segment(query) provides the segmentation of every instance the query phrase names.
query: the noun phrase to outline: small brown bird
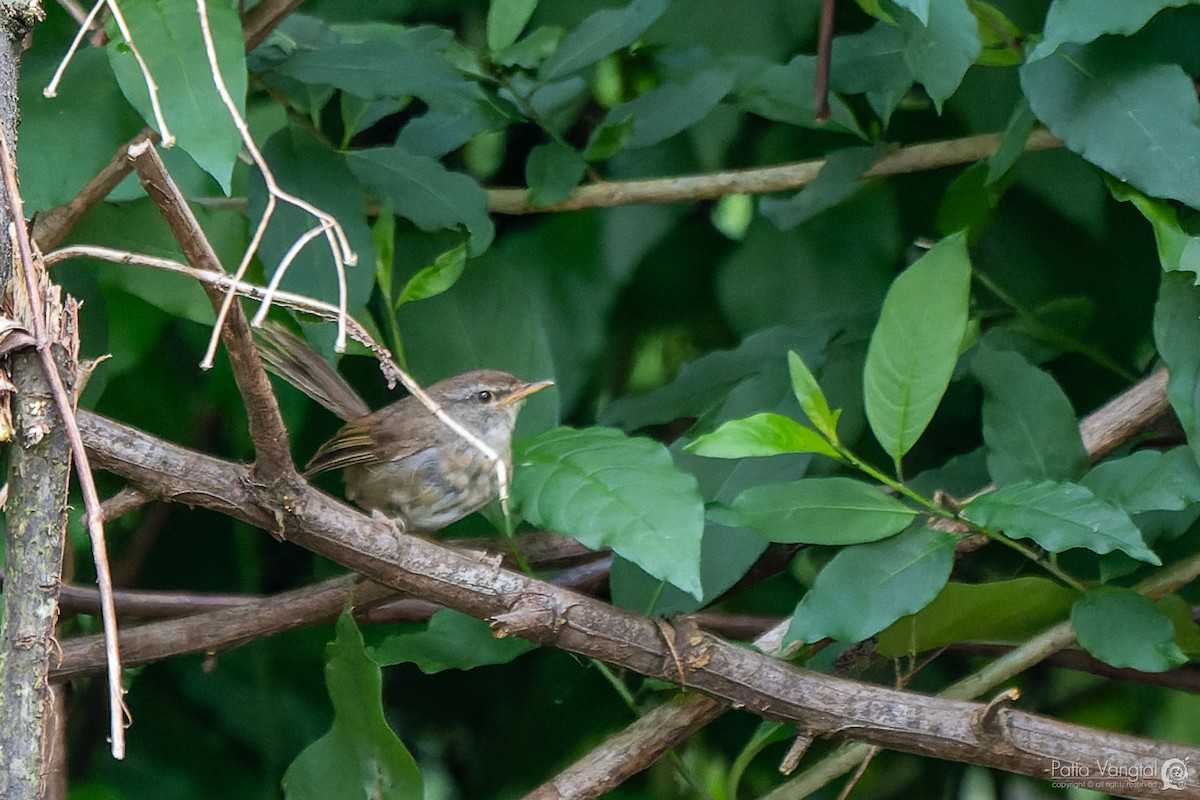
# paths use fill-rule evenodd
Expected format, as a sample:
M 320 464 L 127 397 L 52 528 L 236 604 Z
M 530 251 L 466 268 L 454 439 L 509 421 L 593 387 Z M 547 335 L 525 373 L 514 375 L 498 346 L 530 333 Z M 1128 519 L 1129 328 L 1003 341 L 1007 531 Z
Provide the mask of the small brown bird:
M 359 505 L 400 521 L 408 531 L 434 532 L 483 507 L 497 495 L 495 466 L 476 448 L 445 425 L 414 397 L 406 397 L 372 413 L 350 384 L 305 343 L 282 327 L 265 328 L 260 343 L 260 353 L 267 367 L 347 422 L 306 464 L 305 476 L 343 468 L 347 497 Z M 553 381 L 526 382 L 499 370 L 476 370 L 442 380 L 426 388 L 426 393 L 460 424 L 496 451 L 510 469 L 512 464 L 511 441 L 518 413 L 527 396 L 553 385 Z

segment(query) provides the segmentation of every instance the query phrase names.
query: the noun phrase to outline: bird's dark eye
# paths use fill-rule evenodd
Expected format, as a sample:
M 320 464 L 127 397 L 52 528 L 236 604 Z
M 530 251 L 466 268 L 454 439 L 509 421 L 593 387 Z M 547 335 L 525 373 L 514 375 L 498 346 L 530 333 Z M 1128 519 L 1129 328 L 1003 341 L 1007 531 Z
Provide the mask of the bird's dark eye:
M 494 398 L 493 392 L 486 390 L 481 390 L 476 393 L 476 399 L 480 402 L 485 404 L 491 402 Z

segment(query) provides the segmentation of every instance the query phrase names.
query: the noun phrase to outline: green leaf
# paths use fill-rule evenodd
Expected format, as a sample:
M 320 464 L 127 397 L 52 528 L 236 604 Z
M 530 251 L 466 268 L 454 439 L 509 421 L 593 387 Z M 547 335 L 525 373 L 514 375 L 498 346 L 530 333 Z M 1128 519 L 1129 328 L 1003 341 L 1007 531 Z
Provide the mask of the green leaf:
M 533 148 L 530 152 L 525 165 L 526 182 L 529 187 L 529 201 L 532 206 L 549 205 L 565 199 L 580 181 L 587 169 L 587 162 L 575 149 L 564 143 L 554 141 Z
M 395 304 L 396 307 L 407 302 L 429 298 L 445 292 L 455 284 L 463 273 L 467 257 L 467 246 L 464 242 L 440 254 L 431 265 L 422 269 L 407 282 Z
M 16 144 L 21 176 L 21 193 L 26 213 L 31 214 L 68 202 L 111 159 L 113 152 L 136 134 L 144 125 L 141 118 L 126 102 L 108 64 L 105 52 L 98 48 L 85 48 L 76 54 L 59 87 L 56 98 L 44 98 L 42 91 L 49 81 L 62 53 L 47 58 L 40 50 L 31 50 L 22 57 L 18 95 L 20 110 L 20 134 Z M 86 115 L 87 125 L 75 124 L 76 113 Z
M 1021 97 L 1013 111 L 1002 135 L 1001 141 L 995 152 L 987 159 L 987 185 L 995 184 L 1007 176 L 1024 152 L 1025 145 L 1037 121 L 1026 98 Z
M 1140 532 L 1125 512 L 1096 498 L 1091 491 L 1080 485 L 1047 481 L 1031 481 L 1000 488 L 976 498 L 965 506 L 964 513 L 968 520 L 984 528 L 1002 531 L 1011 538 L 1030 538 L 1050 552 L 1059 553 L 1072 548 L 1085 548 L 1099 554 L 1120 550 L 1138 560 L 1158 565 L 1162 562 L 1145 544 Z
M 948 579 L 953 565 L 956 536 L 916 524 L 907 531 L 882 541 L 850 546 L 839 551 L 819 573 L 813 586 L 797 605 L 785 641 L 813 642 L 827 637 L 843 642 L 858 642 L 873 636 L 903 616 L 916 613 L 935 598 Z
M 1160 292 L 1154 315 L 1154 338 L 1159 354 L 1169 369 L 1167 396 L 1184 431 L 1194 454 L 1200 455 L 1200 291 L 1186 273 L 1167 273 L 1162 276 Z
M 512 484 L 513 503 L 521 515 L 532 523 L 575 538 L 592 549 L 609 547 L 650 574 L 700 597 L 700 547 L 705 523 L 702 497 L 694 477 L 676 467 L 665 447 L 646 438 L 631 438 L 614 429 L 595 427 L 584 429 L 557 428 L 518 443 L 514 453 L 515 473 Z
M 967 325 L 971 269 L 964 235 L 956 234 L 942 240 L 898 277 L 888 292 L 870 342 L 864 375 L 864 388 L 867 417 L 879 443 L 898 462 L 927 428 L 950 381 Z
M 882 655 L 893 658 L 926 651 L 959 641 L 992 641 L 1013 642 L 1022 641 L 1065 617 L 1078 596 L 1076 592 L 1052 580 L 1038 577 L 1023 577 L 1010 580 L 976 584 L 949 583 L 929 605 L 911 617 L 899 620 L 877 637 L 876 649 Z
M 864 94 L 869 103 L 886 128 L 895 109 L 911 88 L 914 81 L 910 70 L 904 59 L 905 36 L 895 24 L 881 22 L 861 33 L 835 37 L 832 44 L 830 86 L 840 94 Z
M 1200 185 L 1190 177 L 1200 171 L 1200 108 L 1191 79 L 1178 65 L 1146 63 L 1141 54 L 1114 42 L 1102 40 L 1085 47 L 1065 45 L 1053 56 L 1021 67 L 1021 85 L 1036 116 L 1074 152 L 1119 179 L 1152 196 L 1173 198 L 1200 209 Z
M 533 643 L 519 638 L 495 638 L 487 622 L 451 609 L 440 609 L 433 614 L 424 630 L 411 633 L 389 634 L 367 650 L 367 655 L 380 666 L 388 666 L 400 663 L 414 663 L 425 675 L 451 669 L 467 670 L 482 666 L 508 663 L 536 647 Z
M 968 6 L 977 19 L 981 43 L 981 51 L 976 63 L 982 66 L 1012 67 L 1021 64 L 1024 59 L 1024 33 L 999 9 L 990 3 L 979 0 L 968 0 Z
M 328 645 L 325 671 L 326 683 L 334 710 L 334 724 L 326 734 L 303 750 L 288 768 L 282 782 L 287 800 L 325 800 L 333 797 L 378 800 L 411 800 L 422 796 L 422 780 L 416 762 L 385 721 L 381 698 L 382 684 L 380 668 L 365 654 L 362 637 L 348 612 L 338 620 L 336 640 Z
M 309 202 L 338 219 L 362 265 L 346 269 L 349 310 L 354 315 L 367 304 L 373 284 L 374 251 L 370 230 L 365 220 L 363 195 L 341 156 L 300 126 L 290 125 L 269 138 L 261 148 L 277 182 L 285 190 Z M 280 287 L 329 302 L 337 302 L 338 289 L 333 256 L 325 236 L 319 236 L 306 244 L 294 261 Z M 312 215 L 287 203 L 278 203 L 260 246 L 259 255 L 268 274 L 273 272 L 299 237 L 319 224 Z M 268 197 L 265 183 L 256 169 L 251 173 L 247 189 L 250 223 L 256 225 L 264 213 Z
M 632 118 L 632 132 L 624 145 L 631 148 L 646 147 L 665 140 L 691 127 L 706 117 L 734 87 L 734 75 L 726 69 L 709 69 L 697 73 L 684 82 L 668 82 L 611 109 L 601 125 L 622 124 L 625 119 Z
M 702 435 L 686 446 L 687 451 L 697 455 L 718 458 L 740 458 L 777 455 L 784 453 L 815 453 L 841 460 L 841 456 L 821 435 L 788 417 L 772 413 L 761 413 L 747 418 L 726 422 L 714 431 Z
M 964 0 L 923 0 L 907 4 L 915 15 L 899 14 L 896 19 L 907 40 L 903 56 L 916 81 L 922 83 L 940 115 L 944 101 L 956 91 L 968 69 L 980 55 L 981 45 L 977 21 Z M 924 12 L 924 17 L 913 6 Z
M 934 224 L 939 233 L 946 235 L 959 231 L 965 231 L 969 242 L 974 245 L 981 239 L 1007 186 L 1003 184 L 991 184 L 987 183 L 988 167 L 984 162 L 978 162 L 966 168 L 947 187 L 937 211 Z
M 1086 44 L 1106 34 L 1131 34 L 1139 30 L 1162 9 L 1190 5 L 1196 0 L 1057 0 L 1050 4 L 1043 29 L 1043 40 L 1029 53 L 1028 62 L 1037 61 L 1050 55 L 1063 44 Z
M 720 524 L 749 528 L 772 542 L 842 545 L 877 541 L 894 535 L 908 526 L 919 513 L 867 483 L 843 477 L 805 479 L 789 483 L 758 486 L 746 490 L 726 508 L 717 507 L 709 510 L 709 518 Z
M 1180 223 L 1176 209 L 1167 202 L 1153 199 L 1127 185 L 1109 180 L 1109 190 L 1118 201 L 1130 201 L 1151 224 L 1156 240 L 1159 261 L 1164 271 L 1186 271 L 1194 274 L 1193 282 L 1200 283 L 1200 236 L 1193 236 L 1184 231 Z
M 158 87 L 158 97 L 166 123 L 180 145 L 228 194 L 231 189 L 232 170 L 243 142 L 214 85 L 195 5 L 167 0 L 129 0 L 120 6 L 132 37 Z M 220 72 L 237 108 L 244 118 L 247 77 L 241 25 L 236 9 L 226 2 L 214 2 L 206 5 Z M 110 20 L 107 50 L 111 66 L 126 97 L 152 127 L 158 128 L 143 74 L 115 24 Z
M 536 68 L 555 52 L 564 33 L 563 29 L 557 27 L 543 26 L 538 28 L 521 40 L 491 55 L 491 59 L 497 65 L 507 67 L 520 67 L 531 70 Z
M 591 162 L 607 160 L 624 148 L 633 135 L 633 117 L 628 115 L 621 119 L 612 119 L 593 130 L 583 154 L 584 159 Z
M 649 26 L 664 14 L 670 4 L 669 0 L 633 0 L 627 7 L 618 9 L 603 9 L 592 14 L 564 36 L 555 54 L 543 64 L 539 78 L 544 82 L 552 81 L 588 67 L 608 55 L 635 42 Z
M 424 231 L 465 228 L 470 233 L 469 252 L 474 257 L 488 248 L 494 236 L 494 226 L 488 214 L 486 193 L 474 179 L 465 174 L 451 171 L 438 162 L 425 156 L 411 154 L 398 146 L 353 151 L 346 154 L 347 163 L 362 184 L 382 198 L 390 202 L 398 215 L 407 218 Z
M 863 137 L 863 133 L 853 112 L 843 99 L 834 94 L 829 96 L 830 116 L 829 122 L 821 123 L 816 120 L 812 87 L 816 71 L 816 60 L 814 56 L 800 55 L 783 65 L 762 63 L 757 70 L 747 70 L 753 73 L 748 79 L 744 76 L 738 88 L 738 104 L 747 111 L 771 120 L 807 127 L 847 132 Z
M 802 409 L 814 427 L 831 443 L 838 443 L 837 423 L 842 411 L 832 411 L 827 400 L 816 379 L 802 358 L 794 351 L 789 351 L 788 356 L 789 370 L 793 391 Z
M 525 27 L 537 5 L 537 0 L 491 0 L 486 21 L 486 37 L 489 50 L 495 52 L 512 45 Z
M 1171 619 L 1150 600 L 1130 589 L 1103 587 L 1080 598 L 1071 609 L 1071 623 L 1080 645 L 1096 658 L 1114 667 L 1135 669 L 1145 672 L 1163 672 L 1187 662 L 1187 657 L 1176 643 Z
M 906 9 L 911 12 L 922 25 L 928 25 L 933 4 L 936 0 L 893 0 L 897 6 Z
M 1078 423 L 1070 402 L 1053 378 L 1014 352 L 981 348 L 971 360 L 971 369 L 983 387 L 983 436 L 988 449 L 987 461 L 992 480 L 1001 485 L 1027 480 L 1071 480 L 1080 476 L 1087 464 L 1088 456 L 1079 433 Z
M 764 216 L 782 230 L 787 230 L 808 220 L 825 210 L 851 197 L 866 186 L 861 176 L 888 152 L 883 143 L 870 146 L 844 149 L 829 153 L 817 177 L 807 186 L 788 198 L 765 197 L 760 202 L 760 208 Z
M 1156 510 L 1180 511 L 1200 501 L 1200 469 L 1191 450 L 1185 447 L 1178 447 L 1167 451 L 1143 450 L 1124 457 L 1107 461 L 1096 466 L 1081 479 L 1080 483 L 1100 498 L 1121 508 L 1131 515 Z

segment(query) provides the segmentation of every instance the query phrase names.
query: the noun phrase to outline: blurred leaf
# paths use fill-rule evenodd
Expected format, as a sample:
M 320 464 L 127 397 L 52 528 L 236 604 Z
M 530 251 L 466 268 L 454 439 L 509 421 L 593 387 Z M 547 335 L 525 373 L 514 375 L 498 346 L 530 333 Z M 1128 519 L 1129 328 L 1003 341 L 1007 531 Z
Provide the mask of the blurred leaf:
M 562 28 L 541 26 L 521 40 L 497 52 L 493 52 L 491 58 L 496 65 L 507 67 L 520 67 L 533 70 L 554 53 L 558 46 L 564 32 Z
M 1154 510 L 1180 511 L 1200 501 L 1200 469 L 1191 450 L 1185 447 L 1179 447 L 1166 451 L 1142 450 L 1121 458 L 1106 461 L 1093 468 L 1079 482 L 1100 498 L 1121 508 L 1131 515 Z
M 476 181 L 465 174 L 451 171 L 438 162 L 425 156 L 415 155 L 395 146 L 354 151 L 345 154 L 348 165 L 364 186 L 391 203 L 397 214 L 410 220 L 424 231 L 465 228 L 470 234 L 469 254 L 476 256 L 488 248 L 494 235 L 494 226 L 488 215 L 486 194 Z
M 905 42 L 904 35 L 896 25 L 880 22 L 865 32 L 835 37 L 832 44 L 830 81 L 832 89 L 842 94 L 865 94 L 871 106 L 879 116 L 884 126 L 888 125 L 892 114 L 913 85 L 913 77 L 903 55 Z
M 229 193 L 233 167 L 242 146 L 241 137 L 214 84 L 194 4 L 148 0 L 125 0 L 120 7 L 131 35 L 158 87 L 158 98 L 166 123 L 184 150 Z M 241 26 L 236 9 L 226 2 L 213 2 L 206 6 L 221 75 L 240 113 L 244 116 L 247 76 Z M 123 93 L 151 127 L 158 128 L 143 73 L 114 22 L 109 19 L 107 54 Z
M 429 298 L 445 292 L 453 286 L 461 276 L 465 267 L 467 256 L 467 245 L 463 243 L 439 255 L 432 265 L 424 268 L 408 280 L 395 304 L 397 307 L 407 302 Z
M 1072 548 L 1085 548 L 1099 554 L 1120 550 L 1141 561 L 1158 565 L 1162 562 L 1145 544 L 1140 532 L 1125 512 L 1096 498 L 1088 488 L 1075 484 L 1046 481 L 1028 481 L 1000 488 L 982 495 L 968 503 L 964 508 L 964 516 L 973 523 L 988 529 L 1002 531 L 1011 538 L 1030 538 L 1050 552 L 1059 553 Z
M 1001 141 L 995 152 L 987 161 L 987 185 L 992 185 L 1004 179 L 1016 164 L 1022 155 L 1029 136 L 1037 122 L 1027 99 L 1022 96 L 1013 112 L 1003 132 Z
M 613 429 L 595 427 L 584 429 L 559 428 L 517 443 L 514 455 L 515 471 L 512 488 L 515 509 L 532 523 L 575 538 L 594 550 L 608 546 L 652 575 L 669 582 L 695 596 L 700 596 L 700 548 L 704 525 L 703 502 L 695 478 L 676 467 L 665 447 L 646 438 L 630 438 Z
M 788 352 L 789 373 L 794 393 L 801 407 L 812 424 L 828 441 L 834 443 L 838 442 L 837 424 L 841 411 L 832 411 L 828 402 L 815 377 L 800 355 L 793 351 Z
M 816 120 L 812 87 L 816 70 L 815 56 L 800 55 L 783 65 L 765 63 L 751 59 L 744 62 L 745 73 L 738 87 L 738 104 L 747 111 L 767 119 L 807 127 L 846 132 L 862 137 L 862 131 L 852 111 L 841 98 L 834 94 L 829 97 L 830 115 L 829 122 L 821 123 Z
M 868 350 L 864 381 L 867 418 L 880 444 L 898 463 L 928 426 L 949 383 L 966 330 L 971 270 L 964 235 L 956 234 L 942 240 L 896 278 L 888 292 Z
M 486 26 L 486 34 L 488 49 L 494 52 L 512 45 L 525 27 L 537 5 L 537 0 L 490 0 Z
M 939 113 L 945 100 L 957 90 L 967 70 L 980 54 L 981 44 L 977 20 L 963 0 L 913 0 L 897 3 L 912 10 L 914 15 L 901 14 L 896 18 L 906 38 L 904 57 L 915 80 L 923 85 Z
M 344 129 L 341 149 L 346 149 L 354 136 L 374 125 L 381 120 L 404 109 L 411 100 L 407 97 L 390 97 L 362 98 L 348 92 L 341 92 L 340 97 L 340 106 Z
M 728 506 L 709 509 L 709 519 L 720 524 L 748 528 L 773 542 L 831 545 L 856 544 L 880 540 L 896 534 L 908 526 L 919 512 L 892 498 L 871 484 L 843 477 L 805 479 L 785 484 L 770 484 L 747 489 Z
M 788 230 L 854 195 L 866 186 L 861 176 L 884 156 L 887 150 L 881 143 L 868 147 L 850 148 L 829 153 L 817 177 L 806 187 L 788 198 L 764 197 L 760 203 L 761 213 L 782 230 Z
M 981 239 L 1007 187 L 1007 181 L 993 184 L 987 181 L 988 165 L 981 162 L 969 166 L 954 179 L 946 189 L 936 215 L 935 224 L 939 233 L 946 235 L 965 230 L 969 242 L 974 245 Z
M 610 120 L 605 124 L 593 130 L 583 154 L 584 158 L 588 161 L 601 161 L 609 159 L 626 146 L 633 134 L 633 118 L 628 114 L 618 120 Z
M 1200 170 L 1200 108 L 1191 79 L 1178 65 L 1146 63 L 1141 54 L 1123 49 L 1120 42 L 1101 41 L 1085 47 L 1065 45 L 1053 56 L 1021 67 L 1021 85 L 1037 117 L 1072 150 L 1119 179 L 1152 196 L 1173 198 L 1200 209 L 1200 188 L 1189 176 Z
M 467 670 L 482 666 L 507 663 L 536 647 L 532 642 L 518 638 L 495 638 L 487 622 L 444 607 L 433 614 L 423 631 L 389 634 L 367 650 L 367 655 L 381 667 L 402 663 L 414 663 L 423 673 L 432 674 L 448 669 Z
M 861 9 L 871 16 L 889 23 L 894 24 L 894 19 L 883 9 L 881 0 L 855 0 Z
M 790 418 L 778 414 L 762 413 L 743 419 L 726 422 L 714 431 L 701 436 L 689 444 L 686 449 L 697 455 L 718 458 L 740 458 L 777 455 L 785 453 L 818 453 L 841 461 L 840 455 L 821 435 Z
M 1161 598 L 1155 606 L 1169 618 L 1173 626 L 1175 642 L 1185 654 L 1192 658 L 1200 654 L 1200 627 L 1192 617 L 1190 606 L 1187 601 L 1177 594 L 1171 594 Z
M 1071 480 L 1079 477 L 1089 460 L 1079 433 L 1078 422 L 1068 399 L 1053 378 L 1013 352 L 980 348 L 971 359 L 971 369 L 983 387 L 983 436 L 988 448 L 987 462 L 992 479 L 1002 486 L 1024 480 Z
M 616 9 L 603 9 L 592 14 L 564 36 L 555 54 L 542 65 L 539 78 L 546 83 L 588 67 L 608 55 L 635 42 L 651 24 L 666 12 L 670 0 L 633 0 L 627 7 Z
M 1187 662 L 1187 657 L 1175 642 L 1173 625 L 1170 620 L 1152 601 L 1132 590 L 1102 586 L 1081 598 L 1072 606 L 1071 623 L 1080 645 L 1095 657 L 1114 667 L 1135 669 L 1145 672 L 1163 672 Z
M 1053 580 L 1037 577 L 1024 577 L 1010 580 L 977 584 L 949 583 L 929 605 L 911 617 L 900 620 L 881 633 L 876 641 L 876 649 L 882 655 L 893 658 L 926 651 L 959 641 L 1022 641 L 1065 617 L 1079 594 Z
M 968 0 L 968 6 L 977 19 L 981 43 L 981 51 L 976 63 L 982 66 L 995 66 L 1008 67 L 1020 65 L 1024 59 L 1024 34 L 997 6 L 982 0 Z
M 606 116 L 602 126 L 623 124 L 626 119 L 632 118 L 632 131 L 624 145 L 631 148 L 647 147 L 667 139 L 691 127 L 706 117 L 734 87 L 734 76 L 725 69 L 709 69 L 697 73 L 684 82 L 668 82 L 611 109 Z
M 531 206 L 549 205 L 564 200 L 581 180 L 587 168 L 587 162 L 575 149 L 564 143 L 554 141 L 533 148 L 530 152 L 525 165 L 526 182 L 529 187 L 529 202 Z
M 477 105 L 467 105 L 453 111 L 431 109 L 424 114 L 408 122 L 401 130 L 395 141 L 397 147 L 410 153 L 436 159 L 444 156 L 461 147 L 474 137 L 488 130 L 497 123 L 495 117 Z
M 337 219 L 343 228 L 362 266 L 345 268 L 350 312 L 357 315 L 365 305 L 372 288 L 374 254 L 370 230 L 364 217 L 362 192 L 340 156 L 299 126 L 290 126 L 273 135 L 261 148 L 281 188 L 311 203 Z M 306 244 L 291 266 L 281 288 L 330 302 L 337 302 L 337 282 L 332 253 L 325 237 L 319 236 Z M 259 249 L 259 255 L 267 275 L 271 275 L 293 245 L 302 236 L 320 223 L 310 214 L 287 203 L 278 203 Z M 256 225 L 264 212 L 267 200 L 266 186 L 259 174 L 253 171 L 247 189 L 250 222 Z
M 349 613 L 343 613 L 337 624 L 337 638 L 327 647 L 326 683 L 334 709 L 334 721 L 330 731 L 307 747 L 289 766 L 283 780 L 284 794 L 290 800 L 325 800 L 332 797 L 378 800 L 409 800 L 422 795 L 422 779 L 415 761 L 385 721 L 381 699 L 382 685 L 380 669 L 364 652 L 362 637 Z
M 1154 338 L 1159 354 L 1169 369 L 1167 396 L 1184 431 L 1194 454 L 1200 454 L 1200 290 L 1195 285 L 1189 274 L 1171 272 L 1163 275 L 1154 317 Z
M 1050 4 L 1043 29 L 1041 42 L 1030 52 L 1028 59 L 1031 63 L 1049 56 L 1063 44 L 1086 44 L 1106 34 L 1130 34 L 1139 30 L 1156 14 L 1163 9 L 1191 4 L 1196 0 L 1059 0 Z
M 20 135 L 17 141 L 17 152 L 21 175 L 21 192 L 26 214 L 32 214 L 69 201 L 111 158 L 113 152 L 141 129 L 144 123 L 125 101 L 108 65 L 104 50 L 88 47 L 76 54 L 59 87 L 56 99 L 45 98 L 41 91 L 48 83 L 61 54 L 48 58 L 39 51 L 31 51 L 23 57 L 18 94 L 20 109 Z M 87 117 L 88 125 L 73 124 L 78 114 Z
M 874 635 L 905 615 L 916 613 L 936 597 L 949 578 L 957 536 L 916 524 L 906 531 L 882 541 L 853 545 L 840 550 L 820 572 L 813 586 L 797 605 L 784 641 L 814 642 L 827 637 L 843 642 L 859 642 Z
M 1109 180 L 1109 189 L 1117 200 L 1131 202 L 1151 224 L 1155 236 L 1160 264 L 1164 271 L 1186 271 L 1194 274 L 1193 282 L 1200 283 L 1200 237 L 1191 235 L 1184 231 L 1179 222 L 1177 211 L 1167 202 L 1153 199 L 1127 185 Z

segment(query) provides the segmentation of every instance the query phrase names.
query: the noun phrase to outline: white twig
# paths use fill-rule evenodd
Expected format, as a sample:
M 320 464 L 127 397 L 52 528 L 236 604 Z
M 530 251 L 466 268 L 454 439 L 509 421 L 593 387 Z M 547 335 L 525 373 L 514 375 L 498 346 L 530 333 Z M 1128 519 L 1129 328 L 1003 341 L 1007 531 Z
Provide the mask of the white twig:
M 116 0 L 106 0 L 107 5 L 126 43 L 134 57 L 143 75 L 147 88 L 152 109 L 161 139 L 161 143 L 164 148 L 171 148 L 175 143 L 175 136 L 170 132 L 163 114 L 158 95 L 158 86 L 134 41 L 131 33 L 117 4 Z
M 47 267 L 72 258 L 93 258 L 120 263 L 155 268 L 189 276 L 196 280 L 226 290 L 227 297 L 242 296 L 263 301 L 269 293 L 278 304 L 328 319 L 342 322 L 348 335 L 368 348 L 377 358 L 390 387 L 401 384 L 444 424 L 475 448 L 495 465 L 499 497 L 504 515 L 508 515 L 508 493 L 509 481 L 507 467 L 497 452 L 454 419 L 405 372 L 396 365 L 389 350 L 376 342 L 363 326 L 341 307 L 291 292 L 279 291 L 240 281 L 236 275 L 200 270 L 176 261 L 104 247 L 84 245 L 73 245 L 50 252 L 42 258 Z
M 108 0 L 98 0 L 89 13 L 79 23 L 79 29 L 66 54 L 56 70 L 51 80 L 43 90 L 43 94 L 47 99 L 56 97 L 58 86 L 65 71 L 84 37 L 90 29 L 95 18 Z
M 338 352 L 344 352 L 348 312 L 344 266 L 357 264 L 357 258 L 340 223 L 331 215 L 280 188 L 261 153 L 252 139 L 247 125 L 231 95 L 220 72 L 205 0 L 196 0 L 205 49 L 215 86 L 249 153 L 263 177 L 269 196 L 262 219 L 235 275 L 240 280 L 258 248 L 267 224 L 275 209 L 276 198 L 307 212 L 320 221 L 320 229 L 325 231 L 333 258 L 339 286 L 336 348 Z M 203 366 L 210 367 L 218 336 L 233 297 L 232 288 L 219 311 Z M 260 325 L 275 293 L 268 293 L 263 300 L 263 307 L 255 317 L 253 325 Z M 299 251 L 294 245 L 289 254 L 294 259 L 293 250 Z M 276 286 L 279 280 L 272 280 Z
M 100 596 L 109 690 L 111 751 L 114 758 L 123 759 L 125 755 L 125 740 L 124 729 L 127 712 L 123 697 L 116 617 L 103 523 L 102 505 L 94 483 L 87 454 L 74 413 L 74 404 L 63 382 L 52 354 L 43 316 L 45 312 L 44 301 L 34 263 L 33 249 L 24 220 L 23 204 L 19 192 L 15 168 L 5 133 L 0 126 L 0 170 L 18 250 L 36 347 L 63 423 L 71 449 L 87 515 L 87 527 L 92 547 Z

